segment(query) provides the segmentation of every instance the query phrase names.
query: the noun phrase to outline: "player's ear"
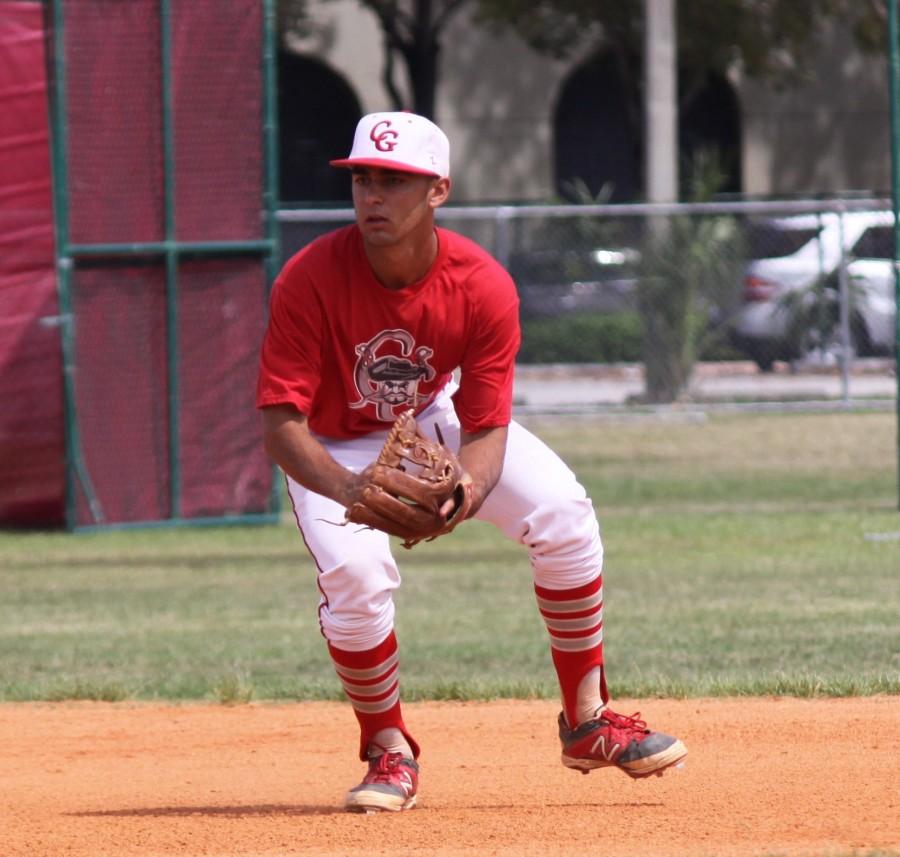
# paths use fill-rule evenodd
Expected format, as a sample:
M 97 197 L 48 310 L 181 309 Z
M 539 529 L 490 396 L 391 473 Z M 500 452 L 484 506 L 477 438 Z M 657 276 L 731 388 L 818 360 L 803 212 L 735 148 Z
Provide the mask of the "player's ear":
M 450 190 L 450 177 L 443 177 L 434 180 L 431 187 L 429 199 L 429 204 L 431 208 L 436 208 L 443 204 L 447 200 Z

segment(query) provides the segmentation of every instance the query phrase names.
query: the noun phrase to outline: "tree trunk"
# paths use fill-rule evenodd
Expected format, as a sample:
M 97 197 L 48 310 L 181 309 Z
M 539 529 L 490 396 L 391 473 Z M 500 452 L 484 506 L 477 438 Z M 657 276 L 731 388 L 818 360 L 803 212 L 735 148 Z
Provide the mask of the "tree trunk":
M 664 312 L 657 312 L 653 307 L 642 313 L 645 384 L 644 397 L 647 402 L 656 403 L 671 403 L 677 401 L 687 390 L 692 370 L 692 361 L 685 359 L 683 342 L 677 340 L 682 339 L 671 327 L 672 321 L 666 318 Z
M 670 403 L 679 399 L 687 391 L 694 364 L 698 332 L 695 328 L 694 310 L 696 301 L 693 271 L 687 270 L 682 262 L 682 254 L 690 253 L 691 234 L 682 221 L 674 222 L 665 217 L 660 229 L 651 229 L 642 251 L 642 268 L 638 291 L 638 308 L 642 329 L 642 353 L 645 375 L 645 401 L 657 403 Z
M 421 51 L 422 55 L 417 58 L 412 80 L 413 92 L 413 108 L 415 112 L 436 121 L 436 104 L 437 70 L 439 47 L 436 43 L 432 42 L 428 51 Z
M 435 110 L 438 69 L 438 59 L 440 48 L 434 26 L 432 0 L 416 0 L 415 9 L 414 28 L 410 39 L 404 46 L 404 55 L 407 65 L 412 88 L 413 104 L 413 111 L 436 121 Z
M 394 111 L 399 111 L 404 109 L 404 99 L 397 85 L 395 77 L 394 46 L 391 36 L 386 34 L 384 41 L 384 65 L 382 73 L 382 82 L 391 100 L 391 104 Z

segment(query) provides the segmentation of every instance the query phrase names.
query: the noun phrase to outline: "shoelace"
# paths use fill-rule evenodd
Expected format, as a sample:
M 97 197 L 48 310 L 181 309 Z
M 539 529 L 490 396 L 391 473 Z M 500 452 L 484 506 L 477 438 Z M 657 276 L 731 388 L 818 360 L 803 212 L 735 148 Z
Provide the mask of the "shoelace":
M 643 732 L 647 731 L 647 723 L 640 718 L 640 711 L 628 716 L 620 715 L 607 709 L 600 713 L 600 718 L 606 721 L 616 728 Z
M 401 753 L 385 753 L 377 758 L 377 763 L 370 771 L 366 779 L 371 782 L 390 783 L 392 775 L 398 767 L 403 757 Z

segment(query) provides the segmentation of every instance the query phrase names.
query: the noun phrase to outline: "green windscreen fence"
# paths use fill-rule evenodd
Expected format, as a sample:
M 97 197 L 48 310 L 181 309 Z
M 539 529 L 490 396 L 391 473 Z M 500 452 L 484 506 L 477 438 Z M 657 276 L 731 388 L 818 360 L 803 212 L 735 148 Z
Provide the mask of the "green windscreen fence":
M 273 470 L 262 449 L 254 397 L 258 352 L 265 321 L 267 294 L 278 259 L 275 225 L 274 0 L 51 0 L 46 21 L 50 54 L 53 179 L 66 414 L 67 522 L 71 528 L 159 523 L 268 520 L 277 510 Z

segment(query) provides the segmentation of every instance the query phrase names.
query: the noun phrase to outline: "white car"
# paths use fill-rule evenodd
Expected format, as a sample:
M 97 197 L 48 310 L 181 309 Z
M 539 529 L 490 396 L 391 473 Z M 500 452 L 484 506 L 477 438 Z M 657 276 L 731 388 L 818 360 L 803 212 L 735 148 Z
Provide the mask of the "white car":
M 850 314 L 851 351 L 859 355 L 890 354 L 895 342 L 895 302 L 893 264 L 893 214 L 888 211 L 857 211 L 789 216 L 758 221 L 750 229 L 750 253 L 754 255 L 744 270 L 741 304 L 730 332 L 733 344 L 765 370 L 770 370 L 775 360 L 795 360 L 814 348 L 823 350 L 839 346 L 838 274 L 842 257 L 841 237 L 846 261 Z

